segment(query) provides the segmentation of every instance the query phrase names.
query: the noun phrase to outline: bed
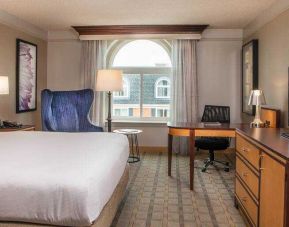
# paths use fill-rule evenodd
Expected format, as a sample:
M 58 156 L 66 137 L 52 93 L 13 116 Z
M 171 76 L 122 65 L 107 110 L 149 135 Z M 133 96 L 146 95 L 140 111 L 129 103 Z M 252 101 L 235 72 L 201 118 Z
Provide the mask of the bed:
M 9 226 L 41 226 L 45 225 L 62 226 L 110 226 L 118 206 L 124 194 L 128 179 L 128 168 L 126 163 L 129 153 L 127 137 L 112 133 L 74 133 L 40 132 L 20 132 L 13 132 L 1 133 L 0 139 L 1 147 L 0 158 L 1 162 L 0 169 L 0 227 Z

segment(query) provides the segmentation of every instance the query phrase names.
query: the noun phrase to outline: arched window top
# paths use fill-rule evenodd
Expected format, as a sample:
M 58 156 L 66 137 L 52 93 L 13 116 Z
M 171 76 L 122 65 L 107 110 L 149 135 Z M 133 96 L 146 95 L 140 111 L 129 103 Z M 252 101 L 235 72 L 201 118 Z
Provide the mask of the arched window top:
M 155 97 L 158 98 L 170 98 L 170 79 L 167 77 L 160 77 L 160 79 L 159 77 L 155 83 Z
M 112 62 L 112 67 L 171 67 L 171 61 L 169 56 L 167 52 L 164 47 L 158 43 L 150 40 L 135 40 L 127 43 L 119 49 L 117 53 L 116 53 Z

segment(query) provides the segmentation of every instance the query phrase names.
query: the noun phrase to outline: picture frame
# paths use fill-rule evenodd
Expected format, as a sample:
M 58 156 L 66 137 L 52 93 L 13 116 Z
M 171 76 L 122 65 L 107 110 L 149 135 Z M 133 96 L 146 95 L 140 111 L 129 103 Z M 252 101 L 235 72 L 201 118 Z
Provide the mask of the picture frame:
M 16 39 L 16 113 L 28 112 L 37 110 L 37 45 L 21 39 Z
M 258 89 L 258 40 L 255 39 L 243 45 L 242 50 L 242 104 L 242 112 L 247 114 L 250 115 L 255 115 L 255 106 L 248 105 L 249 98 L 250 96 L 251 90 Z

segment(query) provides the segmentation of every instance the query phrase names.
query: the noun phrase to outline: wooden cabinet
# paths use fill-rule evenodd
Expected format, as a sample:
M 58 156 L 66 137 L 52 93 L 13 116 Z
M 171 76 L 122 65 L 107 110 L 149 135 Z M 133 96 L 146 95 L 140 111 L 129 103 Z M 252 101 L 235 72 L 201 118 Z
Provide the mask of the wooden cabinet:
M 265 227 L 272 227 L 272 226 L 276 227 L 283 226 L 284 220 L 284 213 L 285 191 L 285 166 L 277 160 L 274 159 L 264 152 L 263 151 L 261 155 L 260 182 L 260 226 Z
M 23 125 L 22 127 L 18 128 L 0 128 L 0 132 L 4 132 L 17 131 L 33 131 L 35 130 L 35 126 L 31 125 Z
M 270 227 L 276 227 L 289 226 L 286 223 L 286 211 L 285 213 L 286 206 L 285 201 L 287 200 L 286 193 L 287 186 L 286 175 L 286 169 L 287 161 L 257 142 L 252 140 L 248 137 L 237 133 L 236 140 L 236 149 L 237 153 L 236 162 L 236 184 L 235 193 L 237 206 L 240 207 L 251 226 Z

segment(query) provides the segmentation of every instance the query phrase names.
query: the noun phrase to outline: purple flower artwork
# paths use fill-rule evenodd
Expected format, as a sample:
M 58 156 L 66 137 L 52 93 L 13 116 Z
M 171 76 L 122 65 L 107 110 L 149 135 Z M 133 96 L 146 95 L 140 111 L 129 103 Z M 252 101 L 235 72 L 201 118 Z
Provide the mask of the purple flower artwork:
M 17 102 L 16 111 L 17 113 L 31 111 L 36 110 L 36 88 L 37 66 L 37 46 L 31 43 L 18 39 L 17 40 Z

